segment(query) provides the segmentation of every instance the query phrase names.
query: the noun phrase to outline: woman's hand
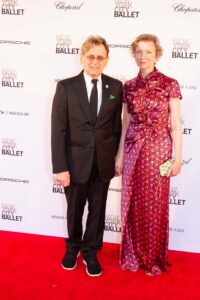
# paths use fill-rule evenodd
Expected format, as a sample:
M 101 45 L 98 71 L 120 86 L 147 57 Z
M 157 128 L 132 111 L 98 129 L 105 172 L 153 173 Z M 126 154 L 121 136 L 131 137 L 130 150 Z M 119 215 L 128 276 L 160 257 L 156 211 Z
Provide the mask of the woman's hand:
M 115 160 L 115 174 L 116 176 L 120 176 L 122 174 L 123 162 L 123 153 L 117 153 Z
M 181 162 L 178 162 L 175 160 L 172 165 L 168 172 L 167 177 L 174 176 L 178 175 L 180 173 L 182 164 Z

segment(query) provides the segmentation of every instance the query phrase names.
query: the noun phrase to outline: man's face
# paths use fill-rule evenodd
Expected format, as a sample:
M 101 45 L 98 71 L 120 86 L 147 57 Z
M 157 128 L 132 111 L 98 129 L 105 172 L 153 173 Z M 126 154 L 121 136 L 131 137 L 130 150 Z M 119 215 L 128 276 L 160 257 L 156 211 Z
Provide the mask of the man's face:
M 107 52 L 104 46 L 102 45 L 97 45 L 99 46 L 93 45 L 88 51 L 83 54 L 81 54 L 81 63 L 86 74 L 87 74 L 93 78 L 95 79 L 99 77 L 102 73 L 107 64 L 108 60 L 108 57 Z

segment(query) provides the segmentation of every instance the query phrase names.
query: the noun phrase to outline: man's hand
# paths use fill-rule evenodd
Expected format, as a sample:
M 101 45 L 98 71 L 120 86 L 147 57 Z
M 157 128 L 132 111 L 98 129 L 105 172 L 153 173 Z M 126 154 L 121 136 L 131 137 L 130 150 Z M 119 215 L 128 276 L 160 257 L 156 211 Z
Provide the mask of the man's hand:
M 119 154 L 121 153 L 118 153 L 115 158 L 115 176 L 120 176 L 122 174 L 123 162 L 123 153 Z
M 64 171 L 66 172 L 62 172 L 54 175 L 57 183 L 63 186 L 64 187 L 66 187 L 70 185 L 70 175 L 69 171 Z

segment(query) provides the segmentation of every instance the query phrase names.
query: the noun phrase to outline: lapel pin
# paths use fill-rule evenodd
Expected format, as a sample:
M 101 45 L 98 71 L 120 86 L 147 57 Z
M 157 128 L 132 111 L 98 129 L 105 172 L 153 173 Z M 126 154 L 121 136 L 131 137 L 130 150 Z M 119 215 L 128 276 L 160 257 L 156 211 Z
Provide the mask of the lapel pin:
M 110 101 L 114 100 L 116 97 L 117 96 L 111 95 L 110 96 Z

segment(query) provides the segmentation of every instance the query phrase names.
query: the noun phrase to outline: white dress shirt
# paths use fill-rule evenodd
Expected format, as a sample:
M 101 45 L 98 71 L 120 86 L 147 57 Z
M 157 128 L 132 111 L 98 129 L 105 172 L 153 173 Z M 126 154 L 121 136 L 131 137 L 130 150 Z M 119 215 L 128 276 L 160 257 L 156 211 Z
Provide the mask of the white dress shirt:
M 97 78 L 98 80 L 97 85 L 98 97 L 97 114 L 98 115 L 101 105 L 102 101 L 102 81 L 101 76 Z M 86 87 L 88 96 L 88 100 L 90 101 L 90 97 L 93 86 L 93 83 L 91 81 L 93 78 L 89 76 L 89 75 L 84 72 L 85 73 L 83 73 L 86 84 Z

